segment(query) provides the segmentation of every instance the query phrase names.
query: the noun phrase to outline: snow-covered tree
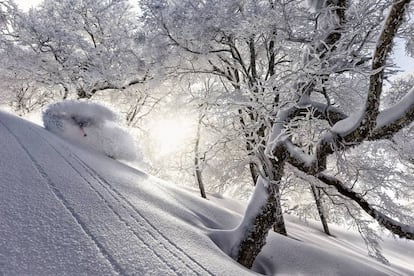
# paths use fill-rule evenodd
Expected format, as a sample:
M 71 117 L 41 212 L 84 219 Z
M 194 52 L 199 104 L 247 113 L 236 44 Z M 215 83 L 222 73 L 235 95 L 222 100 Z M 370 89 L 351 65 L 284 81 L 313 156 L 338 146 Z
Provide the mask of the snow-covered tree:
M 259 173 L 260 161 L 266 142 L 265 136 L 271 124 L 266 114 L 279 105 L 279 83 L 292 72 L 285 50 L 280 43 L 289 44 L 288 40 L 282 40 L 278 36 L 292 35 L 280 30 L 278 26 L 273 22 L 278 19 L 281 23 L 285 21 L 282 15 L 277 12 L 276 2 L 270 1 L 210 1 L 195 3 L 191 1 L 170 2 L 166 1 L 142 1 L 147 28 L 157 31 L 150 41 L 159 48 L 166 47 L 161 52 L 165 55 L 165 49 L 169 49 L 168 53 L 171 57 L 169 65 L 177 68 L 176 73 L 182 74 L 207 73 L 220 77 L 223 83 L 223 92 L 218 100 L 223 107 L 232 110 L 235 123 L 239 124 L 240 135 L 243 136 L 253 182 L 258 178 Z M 280 206 L 279 223 L 276 229 L 281 233 L 286 233 Z M 288 37 L 293 41 L 297 38 Z
M 222 102 L 236 106 L 235 121 L 239 122 L 245 138 L 246 147 L 253 160 L 251 168 L 253 178 L 257 180 L 255 190 L 242 223 L 230 235 L 239 237 L 228 250 L 229 255 L 249 268 L 264 244 L 268 230 L 276 223 L 278 231 L 283 233 L 280 205 L 280 194 L 281 182 L 287 163 L 299 170 L 332 198 L 332 189 L 347 204 L 355 204 L 392 233 L 412 239 L 412 227 L 394 221 L 397 203 L 381 208 L 369 203 L 373 196 L 368 194 L 370 187 L 348 185 L 345 178 L 331 176 L 335 161 L 355 147 L 367 153 L 365 161 L 376 154 L 366 143 L 374 143 L 378 140 L 389 139 L 413 120 L 413 93 L 408 91 L 398 106 L 381 111 L 383 81 L 391 71 L 385 66 L 392 63 L 389 53 L 395 36 L 406 12 L 408 1 L 309 1 L 309 6 L 301 1 L 206 1 L 195 3 L 191 1 L 142 1 L 146 25 L 156 32 L 151 41 L 155 43 L 157 49 L 163 49 L 163 58 L 170 56 L 174 58 L 169 65 L 178 73 L 189 73 L 214 74 L 222 78 L 226 93 L 222 95 Z M 321 123 L 315 124 L 320 130 L 311 133 L 289 131 L 292 122 L 303 120 L 305 126 L 309 112 Z M 378 186 L 375 197 L 385 199 L 385 192 Z M 402 209 L 398 217 L 402 223 L 407 221 L 407 215 Z M 364 181 L 374 184 L 377 180 L 367 177 Z
M 128 1 L 124 0 L 92 1 L 53 1 L 45 0 L 37 7 L 26 13 L 20 12 L 13 18 L 13 24 L 9 36 L 14 38 L 13 51 L 19 51 L 23 57 L 17 62 L 8 63 L 9 69 L 16 71 L 25 70 L 33 74 L 33 79 L 46 84 L 61 87 L 64 92 L 63 99 L 70 93 L 76 94 L 78 98 L 89 98 L 99 90 L 120 89 L 144 82 L 148 76 L 148 72 L 141 54 L 140 41 L 136 38 L 139 31 L 139 23 L 134 19 L 135 13 Z M 30 64 L 30 60 L 34 60 L 34 65 Z
M 406 223 L 410 221 L 407 214 L 400 210 L 399 222 L 392 210 L 381 208 L 368 200 L 364 193 L 361 193 L 340 178 L 329 174 L 328 157 L 358 146 L 362 149 L 365 143 L 388 139 L 412 122 L 414 118 L 414 88 L 410 88 L 402 99 L 392 107 L 380 111 L 381 96 L 383 89 L 384 72 L 392 45 L 393 40 L 402 22 L 410 1 L 393 1 L 389 8 L 388 14 L 377 39 L 377 43 L 373 52 L 371 64 L 371 71 L 366 92 L 366 99 L 359 110 L 347 115 L 336 108 L 332 109 L 325 103 L 313 100 L 310 96 L 316 91 L 312 81 L 305 86 L 299 101 L 294 104 L 279 111 L 271 133 L 266 151 L 271 161 L 267 168 L 267 172 L 275 174 L 279 181 L 270 181 L 265 177 L 260 177 L 253 196 L 242 222 L 235 231 L 242 238 L 233 245 L 231 253 L 235 259 L 247 266 L 251 266 L 256 256 L 264 244 L 268 229 L 275 223 L 273 203 L 275 194 L 275 186 L 279 185 L 286 164 L 288 163 L 305 173 L 311 178 L 315 178 L 326 185 L 335 188 L 339 194 L 351 200 L 381 225 L 400 237 L 414 239 L 414 230 L 412 225 Z M 305 107 L 318 109 L 323 108 L 325 112 L 320 114 L 320 118 L 330 122 L 331 126 L 319 139 L 313 154 L 309 154 L 292 140 L 290 136 L 284 132 L 285 126 L 292 120 L 300 115 L 299 111 Z M 345 1 L 337 1 L 330 9 L 337 12 L 337 22 L 347 19 Z M 336 42 L 330 45 L 325 51 L 332 51 L 336 46 Z M 343 35 L 338 28 L 337 37 Z M 338 7 L 341 3 L 345 5 Z

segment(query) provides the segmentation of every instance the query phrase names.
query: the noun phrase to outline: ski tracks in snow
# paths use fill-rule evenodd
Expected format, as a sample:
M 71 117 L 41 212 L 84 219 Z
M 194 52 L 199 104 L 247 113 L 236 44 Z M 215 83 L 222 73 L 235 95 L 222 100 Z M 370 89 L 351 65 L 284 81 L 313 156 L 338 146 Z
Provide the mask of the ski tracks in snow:
M 171 240 L 156 227 L 124 196 L 94 170 L 90 167 L 77 156 L 75 155 L 78 161 L 83 167 L 105 190 L 126 210 L 128 215 L 137 223 L 139 227 L 143 227 L 143 229 L 156 244 L 163 246 L 157 251 L 165 251 L 167 256 L 170 254 L 178 260 L 194 273 L 201 275 L 215 275 L 188 254 L 175 243 Z
M 200 275 L 214 275 L 210 271 L 188 254 L 172 241 L 155 226 L 120 192 L 116 189 L 107 181 L 102 177 L 91 167 L 84 162 L 79 156 L 72 152 L 70 154 L 71 161 L 66 157 L 52 144 L 42 137 L 85 181 L 117 216 L 130 230 L 139 239 L 144 243 L 147 248 L 153 251 L 155 255 L 171 268 L 171 270 L 180 275 L 197 274 Z M 59 146 L 67 149 L 65 146 L 60 144 Z M 40 136 L 42 135 L 35 131 Z
M 138 210 L 136 206 L 119 191 L 79 157 L 60 142 L 51 141 L 41 134 L 42 129 L 37 130 L 30 126 L 12 129 L 8 123 L 2 123 L 15 138 L 32 162 L 51 190 L 83 231 L 93 242 L 102 256 L 110 263 L 114 274 L 129 275 L 214 275 L 210 271 L 182 249 L 160 230 Z M 58 159 L 42 156 L 42 150 L 45 146 L 53 149 L 58 157 L 63 160 L 72 172 L 67 174 L 62 178 L 54 172 L 48 171 Z M 29 150 L 26 145 L 35 141 L 38 146 L 36 150 Z M 142 250 L 146 251 L 146 257 L 143 261 Z M 32 134 L 36 135 L 39 139 L 35 138 Z
M 94 234 L 92 234 L 87 225 L 83 220 L 77 213 L 61 192 L 56 185 L 51 179 L 45 170 L 36 159 L 16 134 L 15 131 L 13 131 L 4 123 L 0 121 L 2 124 L 9 132 L 27 155 L 36 169 L 47 184 L 51 192 L 55 195 L 58 200 L 71 215 L 78 225 L 83 231 L 92 241 L 95 245 L 98 250 L 102 255 L 110 264 L 115 274 L 124 274 L 124 272 L 117 262 L 107 251 Z

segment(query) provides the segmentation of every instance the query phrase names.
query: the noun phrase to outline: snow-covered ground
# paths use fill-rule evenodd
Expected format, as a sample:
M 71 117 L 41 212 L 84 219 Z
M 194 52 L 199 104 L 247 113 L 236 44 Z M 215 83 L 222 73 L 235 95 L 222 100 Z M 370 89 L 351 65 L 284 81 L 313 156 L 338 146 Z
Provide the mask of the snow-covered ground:
M 211 195 L 209 201 L 199 198 L 197 193 L 160 180 L 96 152 L 70 144 L 39 126 L 9 114 L 0 113 L 0 275 L 233 275 L 248 275 L 254 273 L 241 266 L 225 255 L 210 238 L 222 242 L 226 235 L 222 230 L 234 228 L 240 221 L 244 206 L 239 202 Z M 328 237 L 322 234 L 317 224 L 305 225 L 294 218 L 289 218 L 288 229 L 292 239 L 271 233 L 267 244 L 255 263 L 254 270 L 261 273 L 282 275 L 414 275 L 414 243 L 403 240 L 385 239 L 384 253 L 392 265 L 386 266 L 367 256 L 365 248 L 357 234 L 332 226 L 332 231 L 337 237 Z

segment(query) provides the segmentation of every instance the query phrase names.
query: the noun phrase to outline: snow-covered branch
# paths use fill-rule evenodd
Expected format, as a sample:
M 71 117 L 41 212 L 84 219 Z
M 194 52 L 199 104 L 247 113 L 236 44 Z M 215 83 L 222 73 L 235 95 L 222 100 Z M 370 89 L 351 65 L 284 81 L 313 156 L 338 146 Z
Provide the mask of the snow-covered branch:
M 370 140 L 383 139 L 390 138 L 401 129 L 410 124 L 414 121 L 414 86 L 398 103 L 391 107 L 380 112 L 377 118 L 376 126 L 373 132 L 369 137 Z
M 139 84 L 143 84 L 148 80 L 149 76 L 146 74 L 143 78 L 139 79 L 134 79 L 122 85 L 117 85 L 113 83 L 105 82 L 101 84 L 98 84 L 93 87 L 90 92 L 87 93 L 87 96 L 91 97 L 92 96 L 99 91 L 110 90 L 124 90 L 128 88 L 129 87 Z
M 398 28 L 402 21 L 406 6 L 410 1 L 407 0 L 403 1 L 394 1 L 379 38 L 372 65 L 372 69 L 375 73 L 371 75 L 369 88 L 365 107 L 361 114 L 356 113 L 336 123 L 331 129 L 320 141 L 317 146 L 315 162 L 308 171 L 320 172 L 326 169 L 326 162 L 327 156 L 333 153 L 335 149 L 347 148 L 356 146 L 369 138 L 371 133 L 377 132 L 377 136 L 386 131 L 389 136 L 391 131 L 396 132 L 413 119 L 413 92 L 411 91 L 397 107 L 384 111 L 382 116 L 378 116 L 379 110 L 380 98 L 382 91 L 382 84 L 386 59 L 391 49 L 392 42 Z M 378 127 L 376 131 L 377 120 L 378 117 Z
M 284 126 L 288 124 L 294 117 L 300 116 L 300 112 L 305 112 L 300 107 L 294 106 L 279 113 L 279 120 L 274 125 L 272 134 L 275 135 L 272 141 L 274 148 L 277 146 L 280 152 L 280 147 L 284 147 L 284 153 L 287 154 L 287 161 L 294 166 L 302 171 L 311 175 L 318 175 L 326 169 L 327 160 L 328 156 L 336 151 L 357 146 L 365 140 L 345 140 L 340 136 L 336 130 L 341 129 L 346 138 L 347 132 L 347 124 L 355 121 L 355 118 L 359 118 L 359 115 L 351 116 L 337 122 L 326 135 L 323 136 L 317 145 L 315 154 L 310 154 L 306 153 L 299 147 L 293 144 L 286 136 L 282 135 Z M 381 112 L 378 117 L 377 121 L 377 125 L 372 134 L 365 138 L 367 140 L 374 140 L 391 138 L 395 134 L 401 129 L 414 121 L 414 87 L 413 89 L 395 105 Z M 346 116 L 342 113 L 335 110 L 332 117 L 335 118 Z M 314 103 L 309 105 L 316 108 L 318 105 Z M 327 117 L 320 116 L 319 118 L 327 120 Z M 350 195 L 347 192 L 345 196 Z
M 382 213 L 376 209 L 362 197 L 362 195 L 357 193 L 351 189 L 347 187 L 338 179 L 323 173 L 319 173 L 315 175 L 319 180 L 328 185 L 336 188 L 340 194 L 341 194 L 352 200 L 356 203 L 369 215 L 374 219 L 381 225 L 393 233 L 400 237 L 409 239 L 414 241 L 414 225 L 409 225 L 400 223 L 386 215 Z
M 373 57 L 372 66 L 372 70 L 373 74 L 370 76 L 370 80 L 367 98 L 365 106 L 365 111 L 359 122 L 354 132 L 349 135 L 354 139 L 360 139 L 366 137 L 375 128 L 379 111 L 380 99 L 383 89 L 383 82 L 384 74 L 387 58 L 392 48 L 393 41 L 398 29 L 402 22 L 407 7 L 411 0 L 394 0 L 383 28 L 378 40 Z
M 334 124 L 349 117 L 338 108 L 327 104 L 309 100 L 305 100 L 303 99 L 296 105 L 280 110 L 274 123 L 269 141 L 269 145 L 276 145 L 285 127 L 292 119 L 297 118 L 302 116 L 311 110 L 314 112 L 314 116 L 322 120 L 327 120 L 330 124 Z M 269 146 L 268 153 L 270 154 L 273 149 Z

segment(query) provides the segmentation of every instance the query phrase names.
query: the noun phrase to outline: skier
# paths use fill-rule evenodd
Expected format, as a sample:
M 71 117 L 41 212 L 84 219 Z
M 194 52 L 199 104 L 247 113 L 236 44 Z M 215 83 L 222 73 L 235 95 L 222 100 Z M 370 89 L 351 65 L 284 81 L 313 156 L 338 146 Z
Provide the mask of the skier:
M 137 150 L 132 137 L 126 132 L 118 126 L 116 114 L 106 107 L 99 104 L 88 101 L 82 101 L 68 100 L 49 105 L 45 110 L 42 115 L 43 122 L 46 129 L 60 136 L 73 142 L 82 144 L 101 152 L 110 157 L 116 159 L 120 159 L 132 161 L 137 160 Z
M 90 125 L 90 121 L 86 120 L 85 118 L 81 118 L 76 116 L 72 116 L 71 118 L 79 127 L 84 137 L 88 136 L 87 135 L 84 129 L 84 127 L 88 127 L 86 126 Z

